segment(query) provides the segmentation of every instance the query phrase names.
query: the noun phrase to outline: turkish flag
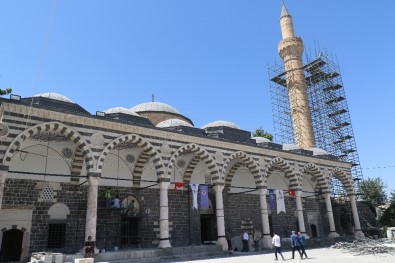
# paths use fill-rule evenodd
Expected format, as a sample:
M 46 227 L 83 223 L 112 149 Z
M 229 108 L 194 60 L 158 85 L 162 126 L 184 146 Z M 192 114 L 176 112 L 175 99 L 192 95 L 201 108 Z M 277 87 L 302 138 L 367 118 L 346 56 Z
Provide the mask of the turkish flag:
M 174 189 L 175 192 L 177 189 L 178 188 L 180 188 L 184 186 L 184 183 L 182 182 L 175 182 Z
M 295 190 L 291 189 L 289 189 L 288 192 L 289 196 L 294 197 L 296 196 Z

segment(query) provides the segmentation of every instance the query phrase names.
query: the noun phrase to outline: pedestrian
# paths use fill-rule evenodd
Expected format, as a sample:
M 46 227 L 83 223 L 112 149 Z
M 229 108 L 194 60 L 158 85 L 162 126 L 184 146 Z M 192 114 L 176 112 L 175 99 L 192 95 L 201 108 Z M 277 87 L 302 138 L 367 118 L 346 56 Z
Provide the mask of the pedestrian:
M 110 187 L 109 189 L 108 187 L 104 194 L 104 197 L 106 201 L 106 206 L 107 208 L 111 207 L 112 195 Z
M 226 234 L 226 238 L 228 245 L 228 249 L 229 251 L 232 250 L 231 239 L 231 235 L 229 231 L 227 231 Z
M 255 250 L 255 252 L 259 252 L 260 248 L 260 245 L 259 245 L 262 235 L 260 231 L 255 228 L 254 227 L 253 238 Z
M 248 234 L 244 228 L 242 235 L 242 238 L 243 248 L 242 252 L 247 252 L 249 251 L 248 242 L 249 238 Z
M 112 202 L 114 208 L 120 208 L 120 201 L 118 195 L 116 195 Z
M 298 232 L 299 241 L 301 250 L 302 258 L 304 253 L 305 257 L 305 258 L 309 258 L 308 257 L 305 250 L 306 244 L 305 236 L 300 233 L 302 232 Z
M 272 239 L 272 249 L 274 246 L 275 250 L 275 260 L 279 260 L 278 259 L 277 253 L 278 254 L 282 257 L 283 261 L 285 261 L 284 257 L 281 251 L 281 240 L 279 236 L 278 236 L 276 232 L 275 231 Z
M 92 241 L 92 236 L 90 236 L 88 237 L 88 241 L 86 241 L 84 245 L 85 247 L 84 252 L 85 250 L 85 254 L 84 257 L 87 258 L 93 258 L 94 256 L 95 243 L 96 242 Z
M 295 234 L 295 231 L 292 231 L 292 235 L 290 236 L 292 249 L 292 259 L 294 259 L 294 254 L 296 249 L 298 251 L 301 258 L 302 259 L 303 259 L 302 256 L 300 249 L 300 244 L 298 235 Z

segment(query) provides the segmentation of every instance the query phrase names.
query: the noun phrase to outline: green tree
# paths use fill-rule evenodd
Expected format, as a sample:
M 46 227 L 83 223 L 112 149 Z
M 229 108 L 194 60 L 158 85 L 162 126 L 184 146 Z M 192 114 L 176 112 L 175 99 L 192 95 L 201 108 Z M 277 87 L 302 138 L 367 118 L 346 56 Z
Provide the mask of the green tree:
M 389 202 L 390 204 L 394 204 L 395 202 L 395 190 L 392 190 L 390 193 Z
M 6 95 L 11 93 L 12 92 L 12 88 L 8 88 L 4 90 L 2 89 L 0 89 L 0 96 Z
M 382 216 L 379 221 L 383 226 L 394 226 L 395 224 L 395 202 L 393 202 L 384 212 Z
M 255 130 L 257 131 L 253 132 L 253 137 L 262 137 L 270 140 L 271 141 L 273 140 L 273 136 L 272 134 L 267 132 L 263 129 L 261 127 L 257 129 Z
M 363 180 L 360 185 L 361 198 L 375 206 L 384 205 L 387 201 L 387 196 L 386 191 L 387 185 L 383 182 L 381 178 L 373 178 L 375 179 L 368 178 L 367 180 Z

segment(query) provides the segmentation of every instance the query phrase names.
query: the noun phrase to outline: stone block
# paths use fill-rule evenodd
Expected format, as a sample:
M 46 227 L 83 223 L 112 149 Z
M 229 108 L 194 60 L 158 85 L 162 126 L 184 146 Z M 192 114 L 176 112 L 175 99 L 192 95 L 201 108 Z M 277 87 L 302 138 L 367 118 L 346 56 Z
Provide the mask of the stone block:
M 74 263 L 94 263 L 94 258 L 76 258 L 74 261 Z

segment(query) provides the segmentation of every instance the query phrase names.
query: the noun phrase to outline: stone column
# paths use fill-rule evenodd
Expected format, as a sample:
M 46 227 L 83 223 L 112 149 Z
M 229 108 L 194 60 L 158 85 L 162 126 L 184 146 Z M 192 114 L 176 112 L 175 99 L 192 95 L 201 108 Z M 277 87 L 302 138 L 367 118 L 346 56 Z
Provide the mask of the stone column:
M 326 204 L 328 221 L 329 221 L 330 231 L 329 237 L 336 238 L 334 237 L 339 237 L 339 235 L 336 231 L 333 215 L 333 213 L 331 201 L 331 194 L 329 193 L 325 193 L 324 195 Z
M 160 241 L 158 247 L 159 248 L 166 248 L 171 247 L 170 241 L 169 238 L 170 238 L 169 231 L 169 225 L 168 198 L 168 188 L 170 184 L 169 182 L 160 182 L 159 187 L 160 185 Z
M 356 200 L 355 194 L 351 194 L 350 193 L 349 198 L 351 204 L 353 217 L 354 221 L 355 231 L 355 237 L 358 238 L 363 238 L 365 237 L 361 229 L 360 220 L 359 222 L 359 217 L 357 209 Z
M 2 202 L 4 194 L 4 189 L 6 176 L 8 172 L 9 167 L 7 166 L 0 165 L 0 212 L 2 207 Z
M 263 233 L 263 244 L 264 248 L 271 248 L 271 241 L 270 230 L 268 212 L 267 202 L 266 199 L 267 189 L 259 189 L 258 192 L 260 199 L 261 216 Z
M 88 182 L 89 186 L 88 191 L 87 205 L 86 218 L 85 235 L 85 239 L 86 241 L 89 236 L 92 236 L 92 240 L 96 242 L 96 236 L 97 216 L 97 212 L 98 190 L 98 182 L 99 174 L 95 173 L 88 173 Z
M 225 224 L 224 219 L 223 198 L 223 192 L 224 186 L 222 185 L 216 185 L 212 188 L 214 188 L 216 200 L 216 210 L 217 224 L 217 228 L 218 234 L 217 232 L 218 237 L 217 244 L 222 246 L 222 247 L 224 251 L 228 250 L 228 244 L 225 235 Z
M 302 195 L 302 191 L 300 190 L 296 190 L 296 204 L 297 214 L 299 226 L 299 230 L 303 236 L 304 235 L 306 238 L 310 238 L 309 237 L 306 232 L 305 227 L 303 212 L 303 208 L 301 196 Z

